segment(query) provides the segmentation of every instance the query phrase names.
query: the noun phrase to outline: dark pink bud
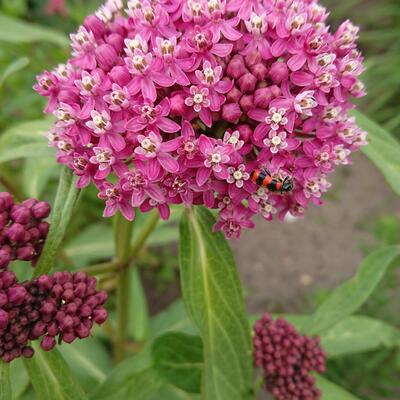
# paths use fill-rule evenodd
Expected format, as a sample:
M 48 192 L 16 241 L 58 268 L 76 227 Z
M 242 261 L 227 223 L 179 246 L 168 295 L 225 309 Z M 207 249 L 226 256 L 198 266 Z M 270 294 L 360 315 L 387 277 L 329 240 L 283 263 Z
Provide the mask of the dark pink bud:
M 108 44 L 109 44 L 115 49 L 117 53 L 119 53 L 123 50 L 124 46 L 124 39 L 121 35 L 116 33 L 112 33 L 112 34 L 108 36 L 106 40 Z
M 242 124 L 237 127 L 237 129 L 240 134 L 240 138 L 246 142 L 248 142 L 249 141 L 251 136 L 253 133 L 252 129 L 251 128 L 248 124 Z
M 86 284 L 82 282 L 79 282 L 76 286 L 74 290 L 74 295 L 80 297 L 81 297 L 85 294 L 86 290 Z
M 92 317 L 95 323 L 96 322 L 97 324 L 101 324 L 105 322 L 108 316 L 108 315 L 107 311 L 103 308 L 102 307 L 100 308 L 95 308 L 97 309 L 93 310 Z
M 55 347 L 56 343 L 55 338 L 47 335 L 42 339 L 40 346 L 41 346 L 43 350 L 48 351 L 49 351 Z
M 171 107 L 170 111 L 170 115 L 173 116 L 182 116 L 186 114 L 188 110 L 188 108 L 185 103 L 185 95 L 182 93 L 175 93 L 170 99 L 170 107 Z
M 66 300 L 64 301 L 69 302 L 73 300 L 75 296 L 74 293 L 74 291 L 70 289 L 66 290 L 65 290 L 62 296 L 63 300 Z
M 268 74 L 268 68 L 263 63 L 259 63 L 252 66 L 251 70 L 252 74 L 256 77 L 258 81 L 264 81 Z
M 38 321 L 34 326 L 32 330 L 31 334 L 33 338 L 38 338 L 46 333 L 46 325 L 44 322 L 40 321 Z
M 264 108 L 268 108 L 269 104 L 273 97 L 272 90 L 268 87 L 264 87 L 266 88 L 261 88 L 256 90 L 254 94 L 254 103 L 257 107 Z
M 45 301 L 42 305 L 41 310 L 42 313 L 51 315 L 52 314 L 56 311 L 56 306 L 52 303 L 54 302 L 49 301 Z
M 27 347 L 29 346 L 25 347 L 24 347 L 22 351 L 22 356 L 29 359 L 30 357 L 31 359 L 34 354 L 34 351 L 32 347 Z
M 88 337 L 90 334 L 90 329 L 85 326 L 86 325 L 80 324 L 76 329 L 75 327 L 75 332 L 80 339 L 82 339 Z
M 7 290 L 7 295 L 10 302 L 16 305 L 20 305 L 23 301 L 27 293 L 25 288 L 22 286 L 17 285 L 17 286 L 12 287 Z
M 243 95 L 239 103 L 241 108 L 244 112 L 246 112 L 254 108 L 253 95 Z
M 11 241 L 16 243 L 25 241 L 24 240 L 26 231 L 22 224 L 15 223 L 8 228 L 7 227 L 6 234 Z
M 63 334 L 62 339 L 65 343 L 71 343 L 76 339 L 76 335 L 72 332 L 67 332 Z
M 47 235 L 49 231 L 50 226 L 49 223 L 45 222 L 40 222 L 38 226 L 37 226 L 39 230 L 40 234 L 41 237 L 43 238 L 47 237 Z
M 279 84 L 280 83 L 284 80 L 288 79 L 289 74 L 289 70 L 286 63 L 287 62 L 277 61 L 276 62 L 272 64 L 269 70 L 269 75 L 271 79 L 275 84 Z
M 122 66 L 117 66 L 112 68 L 112 69 L 109 73 L 109 75 L 112 80 L 112 81 L 116 83 L 122 87 L 126 85 L 130 82 L 131 78 L 129 72 L 126 67 Z
M 0 269 L 8 268 L 7 267 L 12 260 L 12 256 L 10 251 L 7 248 L 3 249 L 4 248 L 0 249 Z
M 241 56 L 236 56 L 232 58 L 232 59 L 229 63 L 226 71 L 228 76 L 229 76 L 235 79 L 239 79 L 241 76 L 247 72 L 247 70 L 245 66 L 243 57 Z
M 81 306 L 79 310 L 79 315 L 83 317 L 89 317 L 91 315 L 92 311 L 92 307 L 86 304 L 85 304 Z
M 233 123 L 237 123 L 241 116 L 242 116 L 242 112 L 238 104 L 236 103 L 230 103 L 228 104 L 224 104 L 222 110 L 222 118 L 227 121 Z
M 42 276 L 38 277 L 38 281 L 39 289 L 42 291 L 49 290 L 52 286 L 52 282 L 51 278 L 47 275 L 40 275 Z
M 106 291 L 99 291 L 95 296 L 97 300 L 97 304 L 103 304 L 107 301 L 108 295 Z
M 280 87 L 276 85 L 272 85 L 270 88 L 272 93 L 274 97 L 279 97 L 281 95 L 281 91 Z
M 109 44 L 102 44 L 96 48 L 95 53 L 96 59 L 99 67 L 103 69 L 105 71 L 109 71 L 115 64 L 117 60 L 118 55 L 114 47 Z
M 84 23 L 85 28 L 93 33 L 96 38 L 101 38 L 106 32 L 106 28 L 104 22 L 99 19 L 96 15 L 89 15 L 89 16 L 85 18 Z
M 59 332 L 58 326 L 57 322 L 53 321 L 48 325 L 47 330 L 48 334 L 51 336 L 55 337 Z
M 69 316 L 65 316 L 60 323 L 60 328 L 64 331 L 71 329 L 73 326 L 73 319 Z
M 10 215 L 12 220 L 17 223 L 24 225 L 28 224 L 31 220 L 32 216 L 30 209 L 21 205 L 14 205 L 11 210 Z
M 35 256 L 35 250 L 33 246 L 29 245 L 25 246 L 24 246 L 17 249 L 16 256 L 17 254 L 17 259 L 24 261 L 31 261 Z
M 239 80 L 239 86 L 241 91 L 245 93 L 253 93 L 255 89 L 257 82 L 257 80 L 255 76 L 250 73 L 244 73 Z
M 0 291 L 0 308 L 3 308 L 8 302 L 8 298 L 6 294 L 2 291 Z
M 14 202 L 13 198 L 11 194 L 7 192 L 0 192 L 0 212 L 3 212 L 8 210 L 14 203 Z
M 48 217 L 50 213 L 51 209 L 50 204 L 46 202 L 42 201 L 40 202 L 39 202 L 32 207 L 32 212 L 33 216 L 37 219 L 43 219 Z
M 233 88 L 227 93 L 226 98 L 228 103 L 235 103 L 239 102 L 239 101 L 242 96 L 242 94 L 239 89 L 235 86 L 233 86 Z
M 2 212 L 0 212 L 0 230 L 1 230 L 8 224 L 9 220 L 9 216 L 8 212 L 4 211 Z
M 2 309 L 0 309 L 0 329 L 5 329 L 7 326 L 9 321 L 9 317 L 7 312 Z
M 58 94 L 58 101 L 61 102 L 68 104 L 70 104 L 79 103 L 79 99 L 80 101 L 78 94 L 74 92 L 75 91 L 68 89 L 70 90 L 60 90 L 60 92 Z
M 16 281 L 16 278 L 14 273 L 10 271 L 3 271 L 0 276 L 0 284 L 2 283 L 1 287 L 2 289 L 6 289 L 13 285 Z

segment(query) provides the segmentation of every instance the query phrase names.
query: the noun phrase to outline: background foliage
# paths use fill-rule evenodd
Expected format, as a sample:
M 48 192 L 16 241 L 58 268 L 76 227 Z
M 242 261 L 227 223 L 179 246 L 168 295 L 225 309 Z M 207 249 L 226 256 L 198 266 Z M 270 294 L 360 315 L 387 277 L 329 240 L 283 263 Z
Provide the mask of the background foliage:
M 135 266 L 124 275 L 129 299 L 124 312 L 129 316 L 126 328 L 128 341 L 116 363 L 110 349 L 116 332 L 118 316 L 114 311 L 119 299 L 113 293 L 117 283 L 113 274 L 100 264 L 98 274 L 101 286 L 112 293 L 109 303 L 110 322 L 88 339 L 46 354 L 38 349 L 34 360 L 14 362 L 10 369 L 0 363 L 0 399 L 166 399 L 199 399 L 201 386 L 206 399 L 240 399 L 255 398 L 251 383 L 250 346 L 250 326 L 241 307 L 242 295 L 230 250 L 222 237 L 211 237 L 212 216 L 204 210 L 184 213 L 181 224 L 185 239 L 181 244 L 181 275 L 184 299 L 189 306 L 189 314 L 179 300 L 153 317 L 154 303 L 145 299 L 176 282 L 177 246 L 182 209 L 174 209 L 171 220 L 160 224 L 153 215 L 138 217 L 131 242 L 126 244 L 135 256 Z M 74 30 L 87 14 L 99 5 L 100 1 L 69 0 L 67 16 L 45 15 L 45 0 L 0 0 L 0 190 L 11 190 L 17 198 L 40 197 L 56 204 L 52 217 L 53 231 L 66 230 L 60 253 L 56 251 L 60 242 L 49 240 L 50 246 L 36 271 L 47 272 L 57 254 L 56 269 L 76 270 L 111 259 L 116 252 L 111 223 L 101 218 L 102 207 L 90 187 L 78 195 L 71 187 L 71 177 L 63 172 L 62 185 L 55 200 L 60 172 L 54 161 L 53 152 L 46 147 L 44 136 L 51 122 L 42 118 L 43 100 L 31 90 L 36 74 L 65 60 L 69 50 L 67 33 Z M 319 334 L 330 357 L 327 377 L 318 379 L 326 400 L 366 399 L 373 400 L 400 398 L 399 374 L 400 370 L 400 325 L 398 289 L 400 281 L 395 261 L 400 251 L 400 220 L 393 215 L 370 223 L 376 238 L 374 246 L 364 246 L 365 258 L 356 277 L 334 291 L 314 294 L 315 312 L 311 315 L 287 316 L 292 322 L 306 333 Z M 332 25 L 350 17 L 361 29 L 360 43 L 366 58 L 367 70 L 363 77 L 370 94 L 359 104 L 362 112 L 355 115 L 360 125 L 370 133 L 370 145 L 363 151 L 383 174 L 395 193 L 400 194 L 400 118 L 398 101 L 400 95 L 400 7 L 397 0 L 352 0 L 342 1 L 324 0 L 331 11 Z M 22 264 L 14 267 L 20 279 L 29 279 L 31 271 Z M 237 350 L 222 357 L 214 351 L 232 346 Z M 219 289 L 232 292 L 234 296 L 221 298 Z M 141 278 L 151 281 L 151 289 L 146 291 Z M 219 315 L 227 315 L 226 321 L 217 321 Z M 196 291 L 184 290 L 192 284 Z M 225 329 L 237 334 L 227 336 Z M 201 381 L 202 370 L 207 378 Z M 213 373 L 220 379 L 212 381 Z M 212 257 L 225 260 L 222 264 Z M 199 268 L 205 273 L 198 277 Z M 202 317 L 207 310 L 207 321 Z

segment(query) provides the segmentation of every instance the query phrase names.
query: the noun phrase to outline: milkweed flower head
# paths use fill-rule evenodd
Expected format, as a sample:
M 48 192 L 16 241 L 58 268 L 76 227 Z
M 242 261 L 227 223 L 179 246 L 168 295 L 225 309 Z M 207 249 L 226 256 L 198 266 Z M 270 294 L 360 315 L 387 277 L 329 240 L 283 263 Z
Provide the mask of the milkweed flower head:
M 29 261 L 34 266 L 40 255 L 49 230 L 49 224 L 44 220 L 49 216 L 50 210 L 50 205 L 46 202 L 40 201 L 33 199 L 28 199 L 19 204 L 15 202 L 11 194 L 7 192 L 0 192 L 0 269 L 4 269 L 8 267 L 9 263 L 14 260 Z
M 56 122 L 49 136 L 49 144 L 56 149 L 58 162 L 68 165 L 79 178 L 77 184 L 81 188 L 93 183 L 98 187 L 100 197 L 105 203 L 105 216 L 111 216 L 119 209 L 127 219 L 133 220 L 135 207 L 146 212 L 156 207 L 163 218 L 168 218 L 170 204 L 203 205 L 221 212 L 215 229 L 223 231 L 227 237 L 239 237 L 242 227 L 251 228 L 254 214 L 259 214 L 267 220 L 277 217 L 283 220 L 287 213 L 301 217 L 310 204 L 322 204 L 322 196 L 330 187 L 328 176 L 339 164 L 350 164 L 350 154 L 366 144 L 366 135 L 349 115 L 352 98 L 364 96 L 365 90 L 359 76 L 363 70 L 363 59 L 356 46 L 359 29 L 347 20 L 335 32 L 331 32 L 326 21 L 329 13 L 315 0 L 185 0 L 127 1 L 109 0 L 92 15 L 88 16 L 76 33 L 71 35 L 72 54 L 67 63 L 39 76 L 34 89 L 49 100 L 45 112 L 54 114 Z M 287 177 L 293 181 L 293 189 L 283 194 L 267 191 L 259 197 L 259 187 L 249 179 L 253 170 L 266 168 L 279 181 Z
M 320 393 L 315 384 L 315 378 L 311 374 L 312 372 L 321 374 L 325 372 L 326 356 L 320 344 L 319 339 L 301 335 L 292 325 L 282 318 L 274 321 L 269 313 L 265 313 L 262 317 L 254 326 L 254 333 L 253 340 L 255 365 L 263 370 L 265 388 L 278 400 L 316 400 L 320 399 Z
M 50 276 L 42 275 L 32 281 L 18 282 L 13 272 L 4 270 L 0 274 L 0 359 L 8 363 L 19 357 L 31 358 L 35 350 L 30 346 L 30 341 L 40 339 L 40 346 L 46 351 L 53 349 L 57 343 L 70 343 L 76 339 L 82 339 L 88 337 L 94 324 L 102 324 L 107 318 L 107 312 L 103 306 L 107 299 L 106 292 L 96 290 L 96 279 L 88 276 L 84 273 L 57 272 Z

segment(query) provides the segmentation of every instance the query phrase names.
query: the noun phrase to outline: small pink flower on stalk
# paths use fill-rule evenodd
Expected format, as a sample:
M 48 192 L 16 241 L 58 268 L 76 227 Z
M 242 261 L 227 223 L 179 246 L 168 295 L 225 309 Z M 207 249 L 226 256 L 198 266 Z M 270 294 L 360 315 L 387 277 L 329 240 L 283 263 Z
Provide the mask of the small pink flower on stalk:
M 168 153 L 176 150 L 179 145 L 179 141 L 175 139 L 167 142 L 162 142 L 161 136 L 155 132 L 151 131 L 147 136 L 141 135 L 138 136 L 139 146 L 135 148 L 135 154 L 139 160 L 148 160 L 148 175 L 149 179 L 157 179 L 164 168 L 167 172 L 175 173 L 179 171 L 179 165 L 176 159 Z
M 245 21 L 245 25 L 249 33 L 245 37 L 245 41 L 246 45 L 245 49 L 241 51 L 241 54 L 245 56 L 251 56 L 256 58 L 257 54 L 259 53 L 263 59 L 267 60 L 272 57 L 270 50 L 270 45 L 267 38 L 265 36 L 265 32 L 267 31 L 268 27 L 267 17 L 266 13 L 258 15 L 253 12 L 251 15 L 249 20 Z
M 216 223 L 213 228 L 214 231 L 222 231 L 225 235 L 229 239 L 233 237 L 239 239 L 241 233 L 241 229 L 244 228 L 250 229 L 254 227 L 254 223 L 249 219 L 252 215 L 251 211 L 240 204 L 233 208 L 226 208 L 222 210 L 219 216 L 219 219 Z
M 77 33 L 70 35 L 72 42 L 73 53 L 74 59 L 71 63 L 74 65 L 79 65 L 84 69 L 93 70 L 96 66 L 95 50 L 96 46 L 96 41 L 92 32 L 87 30 L 86 28 L 82 26 L 79 29 Z
M 212 173 L 218 178 L 224 180 L 228 178 L 229 174 L 228 169 L 226 164 L 231 160 L 229 156 L 233 151 L 233 147 L 230 145 L 222 145 L 202 134 L 199 139 L 199 150 L 204 158 L 203 165 L 197 170 L 196 177 L 197 184 L 200 186 L 204 185 L 210 177 Z
M 130 107 L 130 100 L 131 96 L 129 91 L 127 87 L 122 87 L 114 82 L 112 85 L 112 93 L 108 94 L 103 97 L 105 101 L 109 104 L 109 108 L 111 111 L 118 112 L 126 109 Z
M 180 127 L 177 123 L 166 117 L 170 112 L 170 101 L 167 99 L 163 99 L 158 105 L 146 104 L 146 103 L 135 105 L 132 110 L 137 114 L 137 116 L 128 121 L 126 127 L 127 130 L 137 132 L 141 131 L 145 129 L 161 130 L 168 133 L 173 133 L 179 131 Z
M 133 221 L 135 216 L 134 211 L 130 203 L 129 196 L 123 190 L 119 184 L 114 185 L 108 182 L 104 182 L 101 190 L 98 195 L 99 199 L 106 200 L 106 206 L 103 215 L 105 217 L 110 217 L 114 215 L 119 210 L 128 221 Z
M 200 119 L 209 127 L 211 127 L 212 123 L 211 111 L 210 110 L 211 103 L 208 98 L 209 92 L 209 88 L 192 86 L 190 88 L 190 96 L 185 99 L 185 103 L 187 106 L 192 107 L 195 112 L 199 114 Z

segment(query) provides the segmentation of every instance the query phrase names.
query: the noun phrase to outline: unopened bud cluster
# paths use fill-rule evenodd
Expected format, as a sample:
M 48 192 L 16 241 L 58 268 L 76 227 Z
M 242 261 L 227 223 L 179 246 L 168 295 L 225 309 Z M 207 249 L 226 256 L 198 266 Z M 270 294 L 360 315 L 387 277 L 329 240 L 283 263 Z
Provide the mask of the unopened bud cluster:
M 0 276 L 0 358 L 7 363 L 21 356 L 28 358 L 33 356 L 34 351 L 29 345 L 29 341 L 41 338 L 41 346 L 45 351 L 49 351 L 58 343 L 64 342 L 69 343 L 78 338 L 82 339 L 89 336 L 94 323 L 101 324 L 107 319 L 107 312 L 103 306 L 108 298 L 106 292 L 96 290 L 96 279 L 88 276 L 84 273 L 57 272 L 50 276 L 43 275 L 34 280 L 18 283 L 14 274 L 10 271 L 1 271 Z
M 267 312 L 254 326 L 254 335 L 253 340 L 255 365 L 264 369 L 265 387 L 277 400 L 320 400 L 320 392 L 315 385 L 315 379 L 310 372 L 325 373 L 326 356 L 320 344 L 319 339 L 301 335 L 294 327 L 282 318 L 275 321 Z
M 0 269 L 4 269 L 8 267 L 9 263 L 14 260 L 30 261 L 34 265 L 41 253 L 43 245 L 48 233 L 49 224 L 43 220 L 48 217 L 50 212 L 50 205 L 46 202 L 30 199 L 26 200 L 19 204 L 15 203 L 11 194 L 7 192 L 0 192 Z

